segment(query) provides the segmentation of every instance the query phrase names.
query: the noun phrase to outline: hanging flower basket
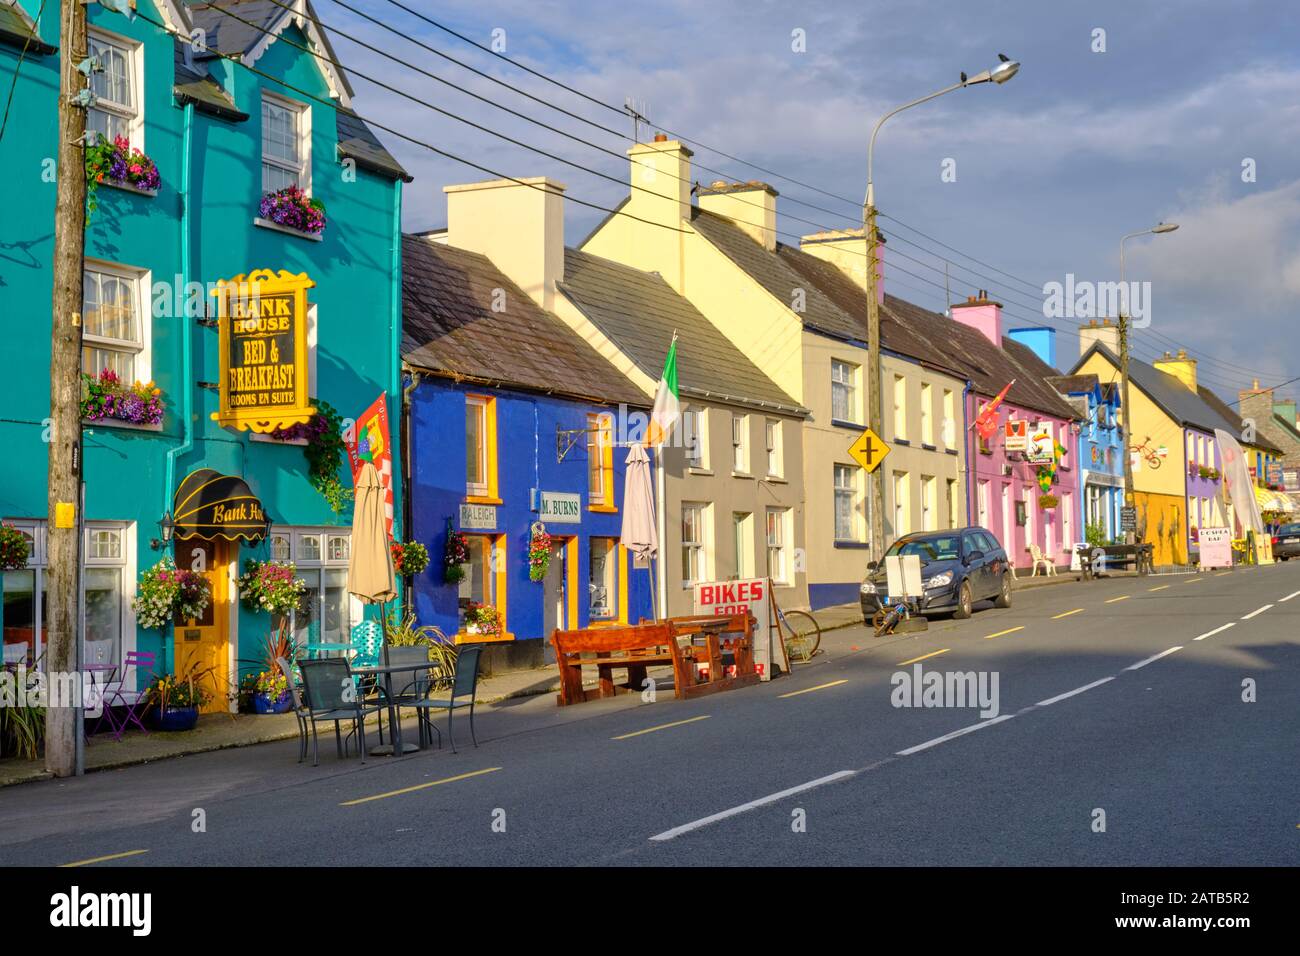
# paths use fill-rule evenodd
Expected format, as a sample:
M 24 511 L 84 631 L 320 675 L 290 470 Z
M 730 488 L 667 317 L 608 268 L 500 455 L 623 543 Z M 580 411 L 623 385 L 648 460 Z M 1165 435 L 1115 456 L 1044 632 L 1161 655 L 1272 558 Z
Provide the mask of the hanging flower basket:
M 167 556 L 154 566 L 142 573 L 132 605 L 139 627 L 161 629 L 178 616 L 190 620 L 201 618 L 211 602 L 211 586 L 206 578 L 192 571 L 177 569 L 171 557 Z
M 152 382 L 127 385 L 111 369 L 103 369 L 97 378 L 82 374 L 83 394 L 80 411 L 83 420 L 95 422 L 114 420 L 140 425 L 156 425 L 162 422 L 164 411 L 160 390 Z
M 325 206 L 319 199 L 309 198 L 298 186 L 290 185 L 280 190 L 264 195 L 259 203 L 259 214 L 262 218 L 281 226 L 311 235 L 319 235 L 326 226 Z
M 427 548 L 419 542 L 402 542 L 394 540 L 390 545 L 395 573 L 401 576 L 412 576 L 420 574 L 428 567 L 429 557 Z
M 551 537 L 538 522 L 532 526 L 528 554 L 530 579 L 535 582 L 543 581 L 547 574 L 551 557 L 551 549 L 552 541 Z
M 1050 494 L 1044 494 L 1039 497 L 1038 504 L 1041 510 L 1048 510 L 1056 508 L 1059 503 L 1057 496 Z
M 11 525 L 4 524 L 0 526 L 0 570 L 18 570 L 26 567 L 30 552 L 30 542 L 25 534 Z
M 307 592 L 307 583 L 296 575 L 295 564 L 284 562 L 248 560 L 245 566 L 245 572 L 238 580 L 239 596 L 250 609 L 277 614 L 287 615 L 300 607 Z
M 161 185 L 160 177 L 155 162 L 138 149 L 132 148 L 125 137 L 118 136 L 110 143 L 100 134 L 96 143 L 85 150 L 88 210 L 93 213 L 97 207 L 97 186 L 105 182 L 141 191 L 156 192 Z
M 466 573 L 464 566 L 470 559 L 468 542 L 464 534 L 453 529 L 449 518 L 447 522 L 446 542 L 444 552 L 443 571 L 444 581 L 454 584 L 464 579 Z

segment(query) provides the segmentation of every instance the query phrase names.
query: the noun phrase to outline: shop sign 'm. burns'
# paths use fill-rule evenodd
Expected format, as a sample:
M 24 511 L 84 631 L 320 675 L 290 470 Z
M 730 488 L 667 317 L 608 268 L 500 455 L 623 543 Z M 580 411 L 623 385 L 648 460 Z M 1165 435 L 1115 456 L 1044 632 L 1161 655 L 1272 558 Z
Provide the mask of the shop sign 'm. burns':
M 274 272 L 263 269 L 218 282 L 213 294 L 217 297 L 220 329 L 220 407 L 211 417 L 223 426 L 265 433 L 312 420 L 316 410 L 309 405 L 307 360 L 307 290 L 316 284 L 304 273 Z

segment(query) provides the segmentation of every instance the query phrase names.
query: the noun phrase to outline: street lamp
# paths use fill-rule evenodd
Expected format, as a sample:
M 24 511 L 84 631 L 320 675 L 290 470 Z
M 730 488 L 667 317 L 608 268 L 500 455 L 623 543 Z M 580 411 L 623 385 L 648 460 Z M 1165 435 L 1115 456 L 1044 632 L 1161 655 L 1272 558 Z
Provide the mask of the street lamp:
M 1128 315 L 1128 289 L 1125 278 L 1126 273 L 1125 266 L 1124 243 L 1130 239 L 1149 234 L 1166 234 L 1179 229 L 1178 224 L 1161 222 L 1154 227 L 1124 235 L 1120 241 L 1120 313 L 1118 317 L 1118 326 L 1120 358 L 1122 412 L 1124 421 L 1123 431 L 1125 447 L 1123 457 L 1125 498 L 1124 505 L 1126 509 L 1133 509 L 1132 525 L 1125 533 L 1125 542 L 1131 546 L 1136 541 L 1136 518 L 1131 446 L 1132 432 L 1128 418 L 1130 413 L 1129 372 L 1130 355 Z
M 868 259 L 866 281 L 868 309 L 868 426 L 879 435 L 883 435 L 881 388 L 880 320 L 877 296 L 877 211 L 875 203 L 873 174 L 874 148 L 877 135 L 885 122 L 898 113 L 962 88 L 986 83 L 1003 84 L 1019 72 L 1020 63 L 1002 54 L 998 54 L 999 63 L 994 67 L 971 76 L 961 72 L 959 82 L 940 90 L 907 103 L 888 112 L 877 121 L 870 137 L 867 161 L 867 184 L 863 217 Z M 882 558 L 884 546 L 883 514 L 884 510 L 884 478 L 878 469 L 869 476 L 871 512 L 871 550 L 877 561 Z

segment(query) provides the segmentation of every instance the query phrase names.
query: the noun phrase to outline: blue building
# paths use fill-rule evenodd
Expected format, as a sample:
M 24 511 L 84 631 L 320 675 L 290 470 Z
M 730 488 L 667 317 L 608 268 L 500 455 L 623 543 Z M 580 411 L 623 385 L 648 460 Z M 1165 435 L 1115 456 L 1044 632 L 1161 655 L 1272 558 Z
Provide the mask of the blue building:
M 630 408 L 646 412 L 646 396 L 556 316 L 546 312 L 484 256 L 448 246 L 427 235 L 407 235 L 403 242 L 403 358 L 408 399 L 408 503 L 412 537 L 430 548 L 431 566 L 414 580 L 414 604 L 420 624 L 435 625 L 458 641 L 489 642 L 488 660 L 496 667 L 533 666 L 546 662 L 551 630 L 638 621 L 653 614 L 650 570 L 636 567 L 619 541 L 626 451 L 616 445 L 620 419 Z M 546 571 L 530 574 L 530 546 L 548 534 Z M 445 557 L 450 537 L 458 550 L 449 572 Z
M 215 293 L 220 282 L 258 276 L 303 290 L 291 309 L 296 356 L 279 367 L 305 386 L 306 408 L 338 410 L 331 432 L 383 395 L 395 416 L 399 405 L 400 198 L 406 174 L 352 110 L 349 80 L 328 61 L 329 43 L 313 22 L 311 5 L 232 0 L 219 8 L 162 0 L 140 0 L 134 20 L 88 4 L 90 51 L 103 69 L 87 80 L 96 96 L 87 118 L 89 129 L 143 151 L 157 168 L 156 184 L 99 181 L 85 236 L 83 373 L 138 393 L 111 415 L 85 409 L 84 660 L 119 664 L 133 650 L 155 653 L 158 673 L 197 662 L 213 666 L 219 688 L 209 709 L 227 708 L 226 689 L 256 663 L 273 621 L 239 602 L 236 581 L 249 558 L 293 561 L 310 594 L 290 624 L 302 641 L 343 641 L 364 610 L 345 591 L 351 517 L 346 457 L 329 473 L 312 477 L 303 437 L 272 435 L 213 418 L 229 406 L 234 351 L 222 346 L 233 314 Z M 4 659 L 40 664 L 48 636 L 44 612 L 50 345 L 55 170 L 60 49 L 59 5 L 19 0 L 0 4 L 0 89 L 15 91 L 2 149 L 11 174 L 0 185 L 0 311 L 8 317 L 6 407 L 0 438 L 10 464 L 0 481 L 0 517 L 28 535 L 32 552 L 25 567 L 3 571 Z M 203 570 L 216 598 L 203 620 L 150 629 L 139 624 L 132 606 L 140 574 L 174 551 L 177 565 Z M 264 197 L 291 185 L 325 208 L 323 231 L 264 209 Z M 248 522 L 215 526 L 236 511 L 188 494 L 200 485 L 240 495 Z M 400 480 L 393 484 L 400 535 Z M 205 36 L 200 49 L 176 37 Z
M 1080 516 L 1086 537 L 1089 528 L 1099 529 L 1102 537 L 1108 542 L 1121 537 L 1119 518 L 1123 500 L 1123 436 L 1118 416 L 1121 389 L 1118 382 L 1101 382 L 1096 374 L 1078 374 L 1049 379 L 1050 383 L 1075 404 L 1083 419 L 1079 439 L 1078 467 L 1080 471 Z

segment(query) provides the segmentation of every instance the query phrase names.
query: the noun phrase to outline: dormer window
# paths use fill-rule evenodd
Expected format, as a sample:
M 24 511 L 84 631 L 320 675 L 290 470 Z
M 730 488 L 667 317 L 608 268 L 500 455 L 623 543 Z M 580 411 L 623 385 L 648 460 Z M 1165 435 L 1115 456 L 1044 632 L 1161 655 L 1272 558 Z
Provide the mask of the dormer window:
M 307 105 L 263 92 L 262 103 L 262 190 L 263 194 L 276 192 L 289 186 L 294 186 L 310 194 L 310 112 Z

